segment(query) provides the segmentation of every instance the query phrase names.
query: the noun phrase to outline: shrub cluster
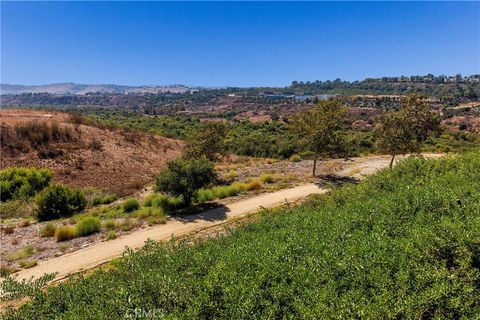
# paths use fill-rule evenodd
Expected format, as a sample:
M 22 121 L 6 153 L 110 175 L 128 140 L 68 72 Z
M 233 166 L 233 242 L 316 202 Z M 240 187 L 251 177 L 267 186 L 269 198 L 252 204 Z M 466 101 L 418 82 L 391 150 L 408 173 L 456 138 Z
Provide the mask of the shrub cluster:
M 75 190 L 63 185 L 52 185 L 41 192 L 37 195 L 36 200 L 37 207 L 36 214 L 39 220 L 48 220 L 72 216 L 72 215 L 81 211 L 86 207 L 87 202 L 83 193 L 79 190 Z
M 167 162 L 167 167 L 161 172 L 156 181 L 156 190 L 175 196 L 181 196 L 186 205 L 190 205 L 198 190 L 210 184 L 216 180 L 216 173 L 214 169 L 213 163 L 204 157 L 190 160 L 184 159 L 180 159 Z
M 164 212 L 171 213 L 186 206 L 181 197 L 174 197 L 162 194 L 155 193 L 145 198 L 144 205 L 147 207 L 161 208 Z
M 0 170 L 0 200 L 5 201 L 18 198 L 26 199 L 31 197 L 48 186 L 53 176 L 52 171 L 47 169 L 26 168 L 18 167 L 11 167 L 6 169 Z
M 104 195 L 98 195 L 93 198 L 91 202 L 92 204 L 92 205 L 109 204 L 117 200 L 117 196 L 114 194 L 108 194 Z
M 122 205 L 124 212 L 126 212 L 128 213 L 139 209 L 140 208 L 140 204 L 137 198 L 131 198 L 126 200 L 125 200 Z
M 218 186 L 208 189 L 200 189 L 197 193 L 196 198 L 196 202 L 203 203 L 217 199 L 221 199 L 233 196 L 249 191 L 256 190 L 262 186 L 262 181 L 258 179 L 251 179 L 246 183 L 238 182 L 234 182 L 233 184 L 225 186 Z M 270 183 L 275 181 L 273 176 L 269 175 L 265 175 L 264 179 L 266 183 Z

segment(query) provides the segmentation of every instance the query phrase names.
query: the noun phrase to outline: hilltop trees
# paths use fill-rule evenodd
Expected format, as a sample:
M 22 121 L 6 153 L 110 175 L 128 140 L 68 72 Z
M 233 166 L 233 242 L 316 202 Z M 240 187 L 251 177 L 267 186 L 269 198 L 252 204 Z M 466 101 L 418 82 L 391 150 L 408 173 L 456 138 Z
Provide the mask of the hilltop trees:
M 375 127 L 373 132 L 378 147 L 381 151 L 393 155 L 390 164 L 390 168 L 392 167 L 396 154 L 416 153 L 421 150 L 422 143 L 426 141 L 432 134 L 440 132 L 440 119 L 435 114 L 431 112 L 425 99 L 419 95 L 411 95 L 402 99 L 400 111 L 387 111 L 377 118 Z
M 308 146 L 314 152 L 313 175 L 316 176 L 316 163 L 319 155 L 323 157 L 332 156 L 342 152 L 345 145 L 344 130 L 344 121 L 347 110 L 342 104 L 340 100 L 326 100 L 319 102 L 319 104 L 311 110 L 305 111 L 292 118 L 291 125 L 292 130 L 304 139 Z

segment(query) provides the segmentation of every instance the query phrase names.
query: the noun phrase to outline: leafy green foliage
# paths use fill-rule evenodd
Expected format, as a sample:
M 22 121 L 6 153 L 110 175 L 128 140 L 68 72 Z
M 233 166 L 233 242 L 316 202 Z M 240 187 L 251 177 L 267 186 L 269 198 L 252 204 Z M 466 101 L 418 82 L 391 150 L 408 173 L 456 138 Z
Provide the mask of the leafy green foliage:
M 103 195 L 98 195 L 93 198 L 91 202 L 92 202 L 92 205 L 107 204 L 109 204 L 116 200 L 117 200 L 117 196 L 114 194 L 107 194 Z
M 216 178 L 216 174 L 212 162 L 205 158 L 200 158 L 191 160 L 181 159 L 170 161 L 167 163 L 167 167 L 161 172 L 156 181 L 156 186 L 157 190 L 174 196 L 182 196 L 186 205 L 190 205 L 198 190 L 213 182 Z
M 345 146 L 345 130 L 344 121 L 347 111 L 340 100 L 325 100 L 319 102 L 317 106 L 311 110 L 305 111 L 292 118 L 291 127 L 293 131 L 298 133 L 306 142 L 309 147 L 315 154 L 313 169 L 313 175 L 315 176 L 316 163 L 318 154 L 325 157 L 329 157 L 340 154 L 345 154 L 344 148 Z
M 209 121 L 202 124 L 192 135 L 186 145 L 183 156 L 187 159 L 198 158 L 204 156 L 211 161 L 216 161 L 226 154 L 226 150 L 224 142 L 227 131 L 227 126 L 221 122 L 213 122 Z
M 47 169 L 25 168 L 19 167 L 11 167 L 6 169 L 0 170 L 0 200 L 3 201 L 19 198 L 27 199 L 33 196 L 38 192 L 48 186 L 53 176 L 52 170 Z
M 125 200 L 122 205 L 124 212 L 131 212 L 139 209 L 140 208 L 140 204 L 137 198 L 131 198 L 126 200 Z
M 278 158 L 287 158 L 293 154 L 304 150 L 305 144 L 299 144 L 299 136 L 293 132 L 289 131 L 286 125 L 280 121 L 262 122 L 255 123 L 248 121 L 235 122 L 230 126 L 225 143 L 229 151 L 235 154 L 247 156 Z
M 391 167 L 396 154 L 402 154 L 420 151 L 423 143 L 434 133 L 440 132 L 440 119 L 431 112 L 424 98 L 417 95 L 412 95 L 402 99 L 402 106 L 400 111 L 388 111 L 381 115 L 377 120 L 374 132 L 380 150 L 392 155 Z
M 71 189 L 70 187 L 62 185 L 52 185 L 41 192 L 37 195 L 36 200 L 37 207 L 36 214 L 39 220 L 48 220 L 71 216 L 85 209 L 87 202 L 83 193 L 79 190 Z
M 91 217 L 86 217 L 80 220 L 76 225 L 76 231 L 77 235 L 81 237 L 90 235 L 99 232 L 101 228 L 101 222 L 99 218 L 97 217 L 93 217 L 89 216 Z
M 124 258 L 116 263 L 116 268 L 108 272 L 98 272 L 86 278 L 79 278 L 52 287 L 18 310 L 6 314 L 4 319 L 86 319 L 121 318 L 130 308 L 159 309 L 170 318 L 204 319 L 287 318 L 311 319 L 352 318 L 379 319 L 432 319 L 475 318 L 480 312 L 480 271 L 479 266 L 480 244 L 480 217 L 478 209 L 480 202 L 480 151 L 433 160 L 413 157 L 401 162 L 391 170 L 385 170 L 357 185 L 344 187 L 299 206 L 263 214 L 262 219 L 232 231 L 229 235 L 194 244 L 182 243 L 161 244 L 150 242 L 139 252 L 126 251 Z
M 0 275 L 4 279 L 1 279 L 0 284 L 0 291 L 2 294 L 0 298 L 0 301 L 7 301 L 19 299 L 25 297 L 35 297 L 41 295 L 43 287 L 49 282 L 55 278 L 55 274 L 46 274 L 35 280 L 24 280 L 18 281 L 13 277 L 9 275 Z

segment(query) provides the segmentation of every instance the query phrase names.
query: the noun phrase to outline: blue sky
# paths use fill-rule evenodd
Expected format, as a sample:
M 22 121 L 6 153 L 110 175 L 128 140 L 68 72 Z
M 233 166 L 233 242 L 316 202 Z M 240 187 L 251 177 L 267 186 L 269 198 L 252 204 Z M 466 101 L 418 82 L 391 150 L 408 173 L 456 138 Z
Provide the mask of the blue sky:
M 242 2 L 175 3 L 149 2 L 7 2 L 1 1 L 1 82 L 16 84 L 41 84 L 59 82 L 94 83 L 109 83 L 131 85 L 158 84 L 178 84 L 212 86 L 286 86 L 293 80 L 324 80 L 337 78 L 355 80 L 371 77 L 428 74 L 469 74 L 480 73 L 480 2 L 301 2 L 262 3 Z

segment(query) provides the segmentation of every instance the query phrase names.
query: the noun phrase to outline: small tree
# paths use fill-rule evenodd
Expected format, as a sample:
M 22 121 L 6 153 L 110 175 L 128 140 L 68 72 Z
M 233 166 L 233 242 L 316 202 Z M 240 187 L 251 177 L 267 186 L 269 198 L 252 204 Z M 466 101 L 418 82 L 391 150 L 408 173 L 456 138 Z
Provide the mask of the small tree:
M 86 206 L 87 202 L 85 196 L 81 191 L 72 189 L 63 185 L 52 185 L 38 194 L 36 200 L 37 208 L 36 213 L 39 220 L 46 220 L 55 219 L 63 217 L 68 217 L 83 210 Z
M 420 152 L 422 144 L 433 134 L 441 132 L 439 117 L 429 110 L 429 106 L 424 98 L 418 95 L 411 95 L 402 99 L 400 111 L 386 111 L 376 119 L 374 131 L 374 136 L 378 147 L 382 151 L 391 155 L 390 169 L 393 165 L 396 154 L 416 153 Z
M 291 123 L 290 127 L 302 137 L 306 142 L 308 146 L 314 153 L 313 176 L 316 176 L 316 163 L 319 155 L 323 157 L 333 156 L 343 152 L 344 142 L 344 123 L 347 110 L 343 105 L 341 101 L 336 99 L 332 100 L 324 100 L 319 102 L 317 106 L 310 110 L 303 112 L 298 115 L 293 117 Z
M 161 172 L 156 181 L 156 190 L 175 196 L 182 196 L 186 205 L 190 205 L 198 190 L 213 182 L 216 178 L 216 173 L 213 166 L 213 163 L 203 156 L 202 158 L 189 160 L 185 159 L 179 159 L 168 162 L 166 168 Z
M 199 129 L 195 130 L 185 148 L 184 154 L 184 158 L 190 159 L 199 158 L 204 156 L 211 161 L 218 161 L 226 152 L 224 141 L 227 133 L 227 128 L 225 124 L 221 122 L 206 122 L 201 125 Z

